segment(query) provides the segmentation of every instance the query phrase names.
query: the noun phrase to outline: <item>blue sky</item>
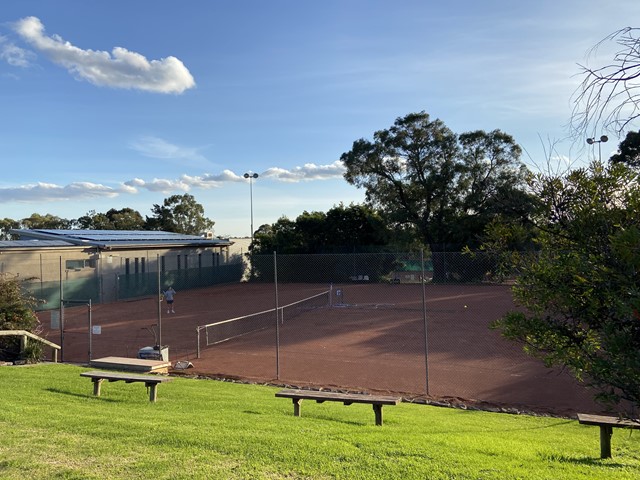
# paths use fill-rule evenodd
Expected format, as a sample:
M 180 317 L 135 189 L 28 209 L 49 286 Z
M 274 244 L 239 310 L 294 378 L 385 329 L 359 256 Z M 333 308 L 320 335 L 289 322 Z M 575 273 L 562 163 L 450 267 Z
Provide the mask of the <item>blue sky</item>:
M 588 58 L 589 49 L 613 31 L 640 22 L 640 4 L 637 0 L 490 1 L 324 1 L 276 0 L 270 1 L 66 0 L 3 0 L 0 12 L 0 157 L 3 167 L 0 182 L 0 217 L 18 219 L 37 213 L 75 219 L 89 212 L 128 207 L 150 216 L 151 207 L 171 195 L 190 193 L 204 206 L 206 216 L 215 221 L 216 235 L 250 236 L 250 188 L 242 174 L 251 171 L 261 175 L 253 184 L 254 226 L 274 222 L 283 215 L 293 219 L 304 211 L 326 211 L 338 203 L 363 202 L 365 193 L 343 181 L 340 155 L 350 149 L 354 141 L 391 126 L 397 117 L 424 110 L 458 133 L 479 129 L 507 131 L 526 151 L 525 161 L 543 165 L 549 142 L 564 139 L 572 108 L 571 97 L 580 81 L 578 63 L 608 61 L 616 45 L 606 45 Z M 567 162 L 585 162 L 594 151 L 566 140 L 555 147 Z M 603 148 L 603 157 L 615 149 L 620 140 L 614 137 Z

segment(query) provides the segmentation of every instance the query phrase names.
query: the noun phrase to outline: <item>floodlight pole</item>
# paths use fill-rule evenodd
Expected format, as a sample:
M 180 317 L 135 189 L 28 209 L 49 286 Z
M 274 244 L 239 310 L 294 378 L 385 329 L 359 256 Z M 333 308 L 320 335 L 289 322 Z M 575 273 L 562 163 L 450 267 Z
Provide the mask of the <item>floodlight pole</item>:
M 251 230 L 251 241 L 253 244 L 254 236 L 253 212 L 253 203 L 252 186 L 253 180 L 259 177 L 258 173 L 248 172 L 244 174 L 244 179 L 249 179 L 250 189 L 250 218 L 251 222 L 250 226 Z
M 599 157 L 599 162 L 601 162 L 601 143 L 604 143 L 608 141 L 608 137 L 606 135 L 602 135 L 599 140 L 595 140 L 595 138 L 587 138 L 586 142 L 590 145 L 592 145 L 595 143 L 599 144 L 598 145 Z
M 244 174 L 244 179 L 249 179 L 250 191 L 250 217 L 251 225 L 250 223 L 251 232 L 250 257 L 250 261 L 251 265 L 250 270 L 250 279 L 253 279 L 254 272 L 253 259 L 252 255 L 253 253 L 254 234 L 253 211 L 253 199 L 252 188 L 253 180 L 258 178 L 260 176 L 256 173 L 252 172 L 248 172 Z

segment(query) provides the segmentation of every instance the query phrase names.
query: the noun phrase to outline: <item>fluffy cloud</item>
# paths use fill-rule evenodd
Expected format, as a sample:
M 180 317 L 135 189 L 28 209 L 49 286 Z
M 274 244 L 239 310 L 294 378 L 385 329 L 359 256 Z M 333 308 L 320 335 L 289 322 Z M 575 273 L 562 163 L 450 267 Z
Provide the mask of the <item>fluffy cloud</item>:
M 15 201 L 20 202 L 35 202 L 69 200 L 79 200 L 91 198 L 110 198 L 118 196 L 119 190 L 99 184 L 87 182 L 75 182 L 65 186 L 39 182 L 40 183 L 11 188 L 0 188 L 0 201 L 7 202 Z
M 115 188 L 90 182 L 76 182 L 63 186 L 43 182 L 15 187 L 0 188 L 0 202 L 20 202 L 77 201 L 95 198 L 112 198 L 124 194 L 135 194 L 142 190 L 167 194 L 178 192 L 188 192 L 193 189 L 203 189 L 220 188 L 226 183 L 247 182 L 242 174 L 237 174 L 230 170 L 225 169 L 219 174 L 205 174 L 197 176 L 183 175 L 176 179 L 165 179 L 155 178 L 151 180 L 136 178 L 126 181 Z M 258 175 L 262 178 L 291 183 L 306 181 L 334 179 L 341 178 L 345 170 L 342 162 L 338 161 L 331 164 L 325 165 L 308 164 L 290 170 L 274 167 Z
M 124 182 L 124 186 L 137 190 L 142 189 L 150 191 L 168 193 L 178 191 L 186 192 L 192 189 L 205 189 L 221 187 L 224 183 L 235 182 L 245 182 L 244 174 L 240 175 L 230 170 L 223 170 L 219 175 L 205 174 L 198 176 L 183 175 L 178 179 L 155 179 L 148 181 L 137 178 Z M 301 167 L 296 167 L 290 170 L 276 167 L 270 168 L 263 172 L 259 177 L 290 183 L 295 183 L 303 181 L 325 180 L 342 178 L 346 168 L 340 160 L 331 164 L 325 165 L 306 164 Z
M 275 167 L 267 169 L 262 175 L 266 177 L 285 182 L 295 182 L 315 180 L 324 180 L 337 178 L 341 178 L 346 170 L 343 163 L 338 160 L 331 164 L 325 165 L 306 164 L 301 167 L 296 167 L 290 170 Z
M 226 182 L 235 182 L 244 181 L 244 178 L 229 170 L 225 170 L 219 175 L 205 174 L 198 176 L 183 175 L 178 179 L 159 179 L 155 178 L 151 181 L 147 181 L 137 178 L 124 182 L 124 187 L 137 191 L 142 189 L 154 192 L 170 193 L 177 191 L 187 192 L 193 188 L 198 189 L 207 189 L 220 187 Z
M 53 62 L 64 67 L 79 78 L 86 80 L 98 86 L 129 89 L 136 89 L 159 93 L 172 93 L 179 94 L 196 85 L 190 72 L 178 58 L 171 56 L 158 60 L 147 60 L 144 56 L 121 47 L 114 47 L 111 53 L 103 51 L 84 50 L 73 45 L 57 35 L 47 36 L 42 22 L 36 17 L 26 17 L 15 23 L 15 30 L 21 37 Z
M 19 47 L 10 42 L 6 37 L 0 35 L 0 59 L 5 61 L 10 65 L 18 67 L 29 67 L 34 56 L 33 53 Z

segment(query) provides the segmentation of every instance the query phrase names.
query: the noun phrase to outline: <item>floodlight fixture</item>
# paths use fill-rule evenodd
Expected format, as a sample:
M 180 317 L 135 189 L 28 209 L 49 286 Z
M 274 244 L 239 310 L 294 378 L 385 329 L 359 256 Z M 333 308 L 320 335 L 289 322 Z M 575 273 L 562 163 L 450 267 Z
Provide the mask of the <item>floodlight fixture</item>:
M 589 145 L 592 145 L 596 143 L 598 144 L 599 152 L 599 161 L 601 161 L 601 143 L 605 143 L 608 141 L 608 137 L 606 135 L 602 135 L 598 141 L 594 138 L 587 138 L 586 141 Z

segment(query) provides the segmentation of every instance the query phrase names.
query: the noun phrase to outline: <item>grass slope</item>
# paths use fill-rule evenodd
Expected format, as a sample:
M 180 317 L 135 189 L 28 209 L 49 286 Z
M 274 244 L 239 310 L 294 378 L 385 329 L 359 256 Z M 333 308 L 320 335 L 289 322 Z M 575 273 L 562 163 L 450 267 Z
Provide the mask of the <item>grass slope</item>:
M 158 402 L 150 403 L 143 384 L 104 383 L 101 397 L 92 397 L 92 382 L 78 375 L 86 369 L 70 365 L 50 364 L 33 366 L 0 368 L 0 479 L 182 479 L 490 479 L 640 479 L 640 443 L 638 435 L 616 429 L 613 439 L 613 459 L 599 460 L 598 428 L 582 426 L 571 420 L 466 411 L 411 404 L 385 407 L 385 426 L 376 427 L 371 406 L 303 402 L 303 417 L 295 418 L 290 400 L 274 398 L 276 388 L 180 378 L 158 387 Z

